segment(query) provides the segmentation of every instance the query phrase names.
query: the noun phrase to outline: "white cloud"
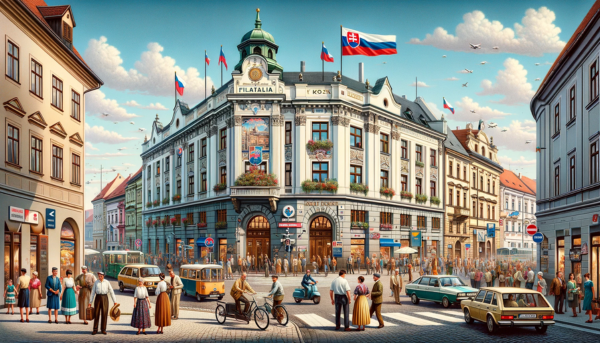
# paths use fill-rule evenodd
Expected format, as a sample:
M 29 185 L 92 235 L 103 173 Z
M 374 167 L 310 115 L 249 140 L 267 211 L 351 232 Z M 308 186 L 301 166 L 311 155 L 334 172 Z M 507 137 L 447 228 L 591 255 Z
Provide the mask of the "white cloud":
M 506 149 L 514 151 L 528 151 L 535 152 L 536 136 L 536 123 L 532 120 L 526 120 L 523 122 L 514 119 L 508 127 L 499 127 L 492 129 L 486 128 L 486 132 L 490 135 L 494 134 L 494 142 L 501 150 Z M 531 144 L 524 144 L 528 140 L 532 140 Z M 508 130 L 505 133 L 500 131 L 504 129 Z
M 124 163 L 123 166 L 125 166 L 129 167 L 134 166 L 134 164 L 128 163 Z
M 427 34 L 423 40 L 416 38 L 410 39 L 409 44 L 430 45 L 440 49 L 478 53 L 497 53 L 502 52 L 519 54 L 531 56 L 541 56 L 545 53 L 559 53 L 566 44 L 559 37 L 561 29 L 553 23 L 556 17 L 554 12 L 545 7 L 541 7 L 537 10 L 532 8 L 527 10 L 520 23 L 514 23 L 514 29 L 504 27 L 502 23 L 495 20 L 491 21 L 485 17 L 484 13 L 478 10 L 464 14 L 462 23 L 458 24 L 454 34 L 449 34 L 447 30 L 441 27 L 437 27 L 432 34 Z M 481 49 L 471 49 L 470 44 L 481 44 Z M 494 50 L 493 46 L 498 46 L 499 50 Z
M 113 121 L 127 121 L 140 116 L 135 114 L 129 113 L 124 108 L 120 107 L 117 101 L 113 99 L 108 99 L 102 91 L 98 90 L 86 94 L 86 113 L 104 120 Z M 104 112 L 110 115 L 108 116 L 103 116 Z
M 511 170 L 515 168 L 513 167 L 526 166 L 535 166 L 536 164 L 536 160 L 535 158 L 530 160 L 526 159 L 523 155 L 520 156 L 516 159 L 512 159 L 512 158 L 508 156 L 504 156 L 498 155 L 498 159 L 500 163 L 504 168 L 509 169 L 509 165 Z
M 426 84 L 426 83 L 422 81 L 418 81 L 417 83 L 414 82 L 408 86 L 410 87 L 414 87 L 416 86 L 422 88 L 428 88 L 432 86 Z
M 527 82 L 527 70 L 520 64 L 518 60 L 511 58 L 507 58 L 503 64 L 505 69 L 499 71 L 496 77 L 496 83 L 494 84 L 489 80 L 482 80 L 481 85 L 483 91 L 477 94 L 482 96 L 491 95 L 502 95 L 504 97 L 498 101 L 491 101 L 493 102 L 506 105 L 528 105 L 535 92 L 532 88 L 531 84 Z
M 99 149 L 94 147 L 91 143 L 92 142 L 86 141 L 85 144 L 85 148 L 88 150 L 98 151 Z
M 158 103 L 151 103 L 147 106 L 143 106 L 135 101 L 136 100 L 131 100 L 122 104 L 122 106 L 133 107 L 142 108 L 140 109 L 160 110 L 167 110 L 167 108 L 161 104 L 157 102 Z
M 113 153 L 95 154 L 87 154 L 86 152 L 86 158 L 91 159 L 106 159 L 109 157 L 117 157 L 130 156 L 134 156 L 131 154 L 126 154 L 118 152 L 117 153 Z
M 185 82 L 185 98 L 194 101 L 204 98 L 204 79 L 200 77 L 200 73 L 197 68 L 190 67 L 186 70 L 177 65 L 174 58 L 163 55 L 164 48 L 156 42 L 152 42 L 147 45 L 147 50 L 142 53 L 139 60 L 134 63 L 134 68 L 127 70 L 123 67 L 123 61 L 117 48 L 107 43 L 107 38 L 102 36 L 98 39 L 90 39 L 85 55 L 85 60 L 92 68 L 105 82 L 107 87 L 122 91 L 127 90 L 143 94 L 158 96 L 174 96 L 174 72 L 177 72 L 177 76 Z M 209 90 L 214 83 L 209 77 L 207 86 Z
M 93 143 L 97 143 L 118 144 L 139 139 L 135 137 L 124 137 L 120 134 L 116 132 L 107 130 L 102 126 L 91 126 L 87 123 L 85 123 L 85 131 L 86 141 Z
M 456 102 L 455 106 L 456 110 L 454 115 L 449 115 L 448 118 L 449 119 L 457 121 L 478 122 L 481 118 L 488 124 L 490 119 L 494 119 L 503 118 L 511 114 L 496 110 L 491 108 L 487 106 L 482 106 L 471 98 L 464 96 L 461 100 Z M 471 110 L 476 111 L 472 114 Z
M 431 102 L 425 102 L 426 107 L 430 110 L 430 111 L 436 118 L 440 119 L 444 113 L 445 112 L 438 108 L 438 107 L 435 103 Z
M 456 81 L 460 79 L 456 77 L 449 77 L 451 78 L 447 78 L 444 80 L 451 81 Z

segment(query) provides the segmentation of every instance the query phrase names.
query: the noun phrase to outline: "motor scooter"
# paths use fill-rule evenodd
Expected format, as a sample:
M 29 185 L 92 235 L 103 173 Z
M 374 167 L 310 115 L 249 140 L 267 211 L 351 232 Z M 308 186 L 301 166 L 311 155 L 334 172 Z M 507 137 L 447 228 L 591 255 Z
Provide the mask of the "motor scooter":
M 298 288 L 297 287 L 293 293 L 293 296 L 296 303 L 300 303 L 303 300 L 312 300 L 315 304 L 319 304 L 321 296 L 319 292 L 318 291 L 316 284 L 312 284 L 308 286 L 308 294 L 304 294 L 306 293 L 304 287 Z

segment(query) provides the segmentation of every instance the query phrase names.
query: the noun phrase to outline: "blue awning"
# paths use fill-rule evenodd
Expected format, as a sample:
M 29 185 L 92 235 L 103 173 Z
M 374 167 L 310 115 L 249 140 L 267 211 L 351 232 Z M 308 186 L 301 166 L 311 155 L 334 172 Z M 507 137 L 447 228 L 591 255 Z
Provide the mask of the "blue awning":
M 380 242 L 380 246 L 383 247 L 401 247 L 401 243 L 399 242 L 394 242 L 394 239 L 385 239 L 383 238 L 379 240 Z

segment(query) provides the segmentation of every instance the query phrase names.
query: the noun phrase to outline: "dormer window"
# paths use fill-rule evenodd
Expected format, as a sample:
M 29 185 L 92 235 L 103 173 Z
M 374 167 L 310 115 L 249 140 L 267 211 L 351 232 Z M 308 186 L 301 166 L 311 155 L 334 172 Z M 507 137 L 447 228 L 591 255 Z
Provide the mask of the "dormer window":
M 72 28 L 67 22 L 63 22 L 63 38 L 70 43 L 72 43 Z
M 260 47 L 256 47 L 253 49 L 253 53 L 259 55 L 261 55 L 261 49 Z

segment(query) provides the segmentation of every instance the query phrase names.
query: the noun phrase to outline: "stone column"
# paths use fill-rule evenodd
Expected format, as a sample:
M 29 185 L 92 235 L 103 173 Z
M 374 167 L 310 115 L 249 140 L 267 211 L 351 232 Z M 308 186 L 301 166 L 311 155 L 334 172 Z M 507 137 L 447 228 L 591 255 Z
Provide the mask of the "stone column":
M 216 125 L 212 125 L 212 122 L 208 132 L 207 155 L 207 167 L 208 175 L 207 177 L 208 181 L 207 189 L 209 196 L 215 196 L 215 192 L 213 190 L 213 186 L 217 184 L 219 181 L 218 152 L 219 150 L 217 135 L 218 130 Z
M 270 171 L 276 175 L 281 184 L 283 180 L 284 176 L 282 172 L 282 166 L 285 159 L 284 152 L 285 154 L 284 144 L 285 146 L 284 135 L 284 116 L 280 114 L 280 103 L 274 102 L 272 106 L 271 125 L 270 150 L 270 155 L 269 160 Z
M 310 138 L 306 128 L 306 117 L 303 108 L 296 108 L 295 127 L 295 136 L 296 138 L 294 146 L 295 151 L 294 158 L 294 165 L 296 166 L 295 181 L 294 183 L 296 187 L 295 193 L 302 193 L 301 183 L 305 180 L 311 177 L 306 175 L 310 175 L 312 166 L 309 159 L 307 158 L 306 147 L 306 143 Z

